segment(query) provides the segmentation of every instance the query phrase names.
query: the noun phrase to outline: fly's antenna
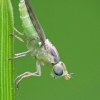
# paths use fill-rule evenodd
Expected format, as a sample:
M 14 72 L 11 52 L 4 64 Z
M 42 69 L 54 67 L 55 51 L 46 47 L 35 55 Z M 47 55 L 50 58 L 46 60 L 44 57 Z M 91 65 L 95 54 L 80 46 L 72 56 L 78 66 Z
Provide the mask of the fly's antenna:
M 71 75 L 76 73 L 74 73 L 71 73 L 69 74 L 71 77 L 71 78 L 75 79 L 72 77 L 73 76 Z

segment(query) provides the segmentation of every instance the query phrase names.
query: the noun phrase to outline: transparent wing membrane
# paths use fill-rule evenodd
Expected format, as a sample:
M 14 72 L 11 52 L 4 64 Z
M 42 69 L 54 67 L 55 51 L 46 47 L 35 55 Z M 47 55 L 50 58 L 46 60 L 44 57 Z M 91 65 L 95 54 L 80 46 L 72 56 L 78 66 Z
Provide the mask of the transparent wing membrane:
M 31 3 L 30 5 L 29 0 L 25 0 L 25 2 L 29 15 L 32 22 L 41 40 L 44 45 L 46 37 L 42 28 L 38 20 L 32 7 L 31 8 Z

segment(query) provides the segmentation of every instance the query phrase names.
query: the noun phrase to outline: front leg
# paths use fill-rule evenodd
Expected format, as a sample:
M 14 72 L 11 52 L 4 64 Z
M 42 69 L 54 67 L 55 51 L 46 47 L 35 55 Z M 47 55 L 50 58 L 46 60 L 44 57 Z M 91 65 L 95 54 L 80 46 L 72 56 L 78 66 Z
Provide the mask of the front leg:
M 41 76 L 41 69 L 39 61 L 36 62 L 36 67 L 37 71 L 32 73 L 33 72 L 26 72 L 18 76 L 17 77 L 15 80 L 16 87 L 18 88 L 19 84 L 24 78 L 32 76 Z M 18 80 L 18 81 L 17 82 L 17 80 Z

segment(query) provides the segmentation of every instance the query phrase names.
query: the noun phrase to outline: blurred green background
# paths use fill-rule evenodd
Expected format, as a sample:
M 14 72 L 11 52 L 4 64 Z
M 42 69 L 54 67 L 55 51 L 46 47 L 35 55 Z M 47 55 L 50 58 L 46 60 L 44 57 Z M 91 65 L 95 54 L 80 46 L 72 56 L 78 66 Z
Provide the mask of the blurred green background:
M 59 52 L 61 60 L 65 63 L 70 74 L 71 73 L 76 73 L 71 76 L 74 77 L 67 81 L 63 78 L 65 77 L 55 80 L 50 76 L 51 69 L 50 68 L 46 66 L 42 66 L 42 76 L 40 77 L 30 77 L 23 80 L 20 84 L 20 86 L 18 90 L 16 90 L 16 100 L 100 100 L 100 0 L 30 0 L 31 3 L 34 8 L 36 14 L 46 34 L 46 35 L 56 47 Z M 27 57 L 20 58 L 15 60 L 15 77 L 25 72 L 25 71 L 29 71 L 33 72 L 36 71 L 36 64 L 35 66 L 36 61 L 31 56 L 27 56 Z M 19 31 L 23 32 L 22 24 L 19 15 L 19 7 L 18 9 L 19 0 L 12 0 L 12 3 L 14 12 L 15 26 Z M 27 50 L 26 45 L 26 43 L 22 43 L 19 41 L 15 39 L 15 53 L 17 53 L 22 52 Z M 20 37 L 25 38 L 25 35 Z

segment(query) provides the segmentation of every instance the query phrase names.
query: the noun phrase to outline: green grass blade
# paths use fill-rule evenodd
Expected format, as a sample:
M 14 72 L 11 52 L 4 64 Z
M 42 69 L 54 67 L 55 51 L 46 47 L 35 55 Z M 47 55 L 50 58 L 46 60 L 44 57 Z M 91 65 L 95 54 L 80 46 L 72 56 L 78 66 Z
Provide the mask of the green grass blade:
M 14 23 L 13 18 L 13 12 L 11 2 L 10 0 L 0 0 L 0 100 L 14 100 L 15 96 L 14 98 L 14 88 L 13 79 L 14 75 L 13 68 L 14 70 L 13 65 L 13 61 L 8 61 L 7 59 L 10 57 L 12 57 L 14 51 L 13 47 L 14 49 L 13 43 L 14 45 L 13 40 L 14 39 L 10 37 L 10 33 L 13 33 L 13 27 Z

